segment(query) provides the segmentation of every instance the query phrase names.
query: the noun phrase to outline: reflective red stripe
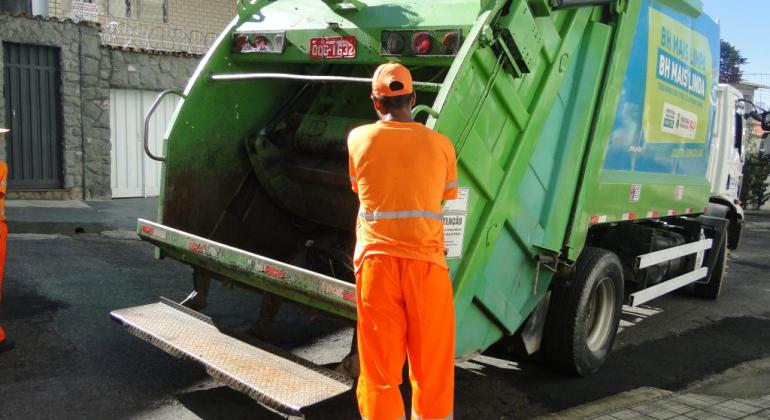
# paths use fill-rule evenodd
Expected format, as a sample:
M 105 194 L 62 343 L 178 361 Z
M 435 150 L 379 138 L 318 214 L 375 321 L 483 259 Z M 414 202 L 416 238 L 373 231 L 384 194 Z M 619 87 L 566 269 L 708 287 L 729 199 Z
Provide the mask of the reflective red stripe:
M 269 266 L 265 266 L 264 271 L 264 273 L 268 275 L 269 276 L 279 279 L 285 279 L 286 277 L 286 273 L 279 269 L 275 267 Z
M 355 292 L 347 291 L 348 290 L 344 291 L 343 290 L 342 297 L 343 299 L 350 302 L 356 302 L 356 296 Z
M 623 216 L 623 220 L 633 220 L 637 218 L 636 214 L 634 213 L 624 213 Z
M 205 254 L 206 252 L 206 247 L 205 245 L 193 242 L 189 242 L 188 245 L 188 249 L 196 253 Z
M 597 224 L 604 223 L 607 221 L 607 217 L 606 215 L 603 215 L 599 216 L 592 216 L 590 220 L 591 225 L 592 224 Z

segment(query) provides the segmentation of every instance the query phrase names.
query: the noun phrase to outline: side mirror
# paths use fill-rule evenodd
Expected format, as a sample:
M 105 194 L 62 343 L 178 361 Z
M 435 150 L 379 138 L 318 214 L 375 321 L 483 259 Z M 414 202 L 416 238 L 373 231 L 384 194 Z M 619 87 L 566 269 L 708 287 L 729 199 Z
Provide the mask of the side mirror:
M 762 124 L 762 129 L 765 131 L 770 131 L 770 112 L 764 112 L 762 115 L 761 126 Z

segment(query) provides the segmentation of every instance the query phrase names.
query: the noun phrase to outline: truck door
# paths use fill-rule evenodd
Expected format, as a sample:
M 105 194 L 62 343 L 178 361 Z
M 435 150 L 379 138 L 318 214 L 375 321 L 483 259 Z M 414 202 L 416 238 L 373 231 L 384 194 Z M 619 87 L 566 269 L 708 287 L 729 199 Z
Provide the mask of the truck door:
M 515 332 L 547 290 L 550 273 L 535 262 L 539 255 L 556 255 L 562 247 L 595 105 L 601 92 L 600 86 L 613 29 L 603 21 L 599 8 L 582 8 L 559 11 L 535 7 L 525 1 L 513 1 L 509 8 L 500 10 L 498 15 L 481 15 L 470 35 L 479 39 L 473 43 L 466 42 L 448 76 L 434 106 L 440 116 L 428 119 L 428 125 L 447 135 L 454 141 L 458 155 L 461 186 L 470 190 L 463 256 L 450 262 L 455 289 L 458 329 L 465 332 L 458 340 L 458 356 L 475 351 L 472 347 Z M 498 330 L 473 328 L 481 322 L 497 325 Z M 467 332 L 478 330 L 478 336 Z

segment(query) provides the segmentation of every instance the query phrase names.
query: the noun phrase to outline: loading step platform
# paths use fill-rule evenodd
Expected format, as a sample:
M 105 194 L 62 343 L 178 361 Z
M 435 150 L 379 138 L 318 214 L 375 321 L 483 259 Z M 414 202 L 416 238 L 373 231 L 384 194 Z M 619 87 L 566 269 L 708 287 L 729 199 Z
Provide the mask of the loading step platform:
M 306 408 L 352 390 L 353 381 L 325 368 L 313 365 L 290 354 L 280 354 L 280 350 L 273 349 L 267 350 L 252 345 L 225 334 L 216 327 L 210 318 L 163 298 L 159 303 L 112 311 L 111 317 L 123 325 L 133 334 L 175 356 L 190 359 L 204 365 L 210 375 L 230 387 L 247 395 L 265 405 L 290 415 L 302 415 L 302 410 Z

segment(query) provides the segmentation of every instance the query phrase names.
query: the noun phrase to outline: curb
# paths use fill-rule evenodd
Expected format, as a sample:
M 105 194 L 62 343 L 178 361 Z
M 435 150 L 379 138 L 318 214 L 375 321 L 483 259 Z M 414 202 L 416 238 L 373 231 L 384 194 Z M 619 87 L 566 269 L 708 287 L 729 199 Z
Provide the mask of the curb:
M 111 239 L 126 240 L 134 240 L 138 241 L 141 240 L 136 231 L 130 230 L 108 230 L 100 233 L 100 236 Z
M 673 392 L 651 387 L 641 387 L 589 403 L 578 406 L 558 412 L 538 417 L 534 420 L 548 420 L 559 419 L 561 420 L 590 418 L 617 411 L 644 403 L 672 396 Z

